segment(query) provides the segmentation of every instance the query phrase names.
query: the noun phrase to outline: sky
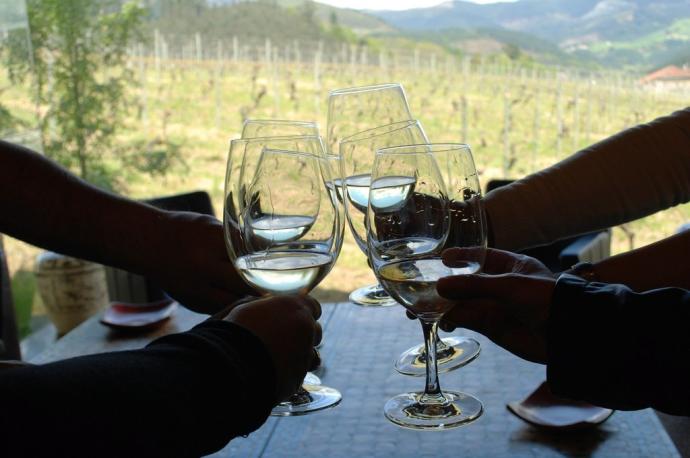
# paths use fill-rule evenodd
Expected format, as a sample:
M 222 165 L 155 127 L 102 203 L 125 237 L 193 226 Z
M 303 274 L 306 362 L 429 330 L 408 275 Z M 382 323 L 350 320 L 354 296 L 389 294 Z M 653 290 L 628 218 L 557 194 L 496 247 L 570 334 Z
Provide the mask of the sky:
M 358 9 L 373 9 L 400 10 L 414 8 L 419 8 L 428 7 L 443 3 L 448 0 L 317 0 L 317 1 L 339 7 Z M 475 3 L 483 4 L 488 3 L 497 3 L 497 0 L 467 0 Z M 516 0 L 501 0 L 504 1 L 518 1 Z

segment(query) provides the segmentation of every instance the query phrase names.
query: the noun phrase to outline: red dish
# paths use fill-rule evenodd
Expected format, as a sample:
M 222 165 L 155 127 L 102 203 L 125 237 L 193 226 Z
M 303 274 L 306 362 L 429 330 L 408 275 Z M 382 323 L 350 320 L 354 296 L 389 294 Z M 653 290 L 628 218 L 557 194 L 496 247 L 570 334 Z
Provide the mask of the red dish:
M 161 324 L 171 316 L 177 307 L 177 302 L 171 299 L 167 299 L 161 301 L 149 303 L 131 303 L 113 302 L 106 310 L 100 321 L 103 324 L 114 328 L 125 329 L 133 329 L 150 327 Z

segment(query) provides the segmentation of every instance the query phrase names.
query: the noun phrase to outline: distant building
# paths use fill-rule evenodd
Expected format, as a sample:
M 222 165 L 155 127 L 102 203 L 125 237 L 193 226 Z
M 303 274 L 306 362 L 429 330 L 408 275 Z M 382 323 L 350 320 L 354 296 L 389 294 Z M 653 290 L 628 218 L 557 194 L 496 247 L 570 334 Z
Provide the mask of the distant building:
M 673 65 L 667 66 L 648 74 L 640 79 L 640 83 L 645 84 L 665 85 L 673 86 L 686 85 L 690 86 L 690 68 L 687 64 L 681 67 Z

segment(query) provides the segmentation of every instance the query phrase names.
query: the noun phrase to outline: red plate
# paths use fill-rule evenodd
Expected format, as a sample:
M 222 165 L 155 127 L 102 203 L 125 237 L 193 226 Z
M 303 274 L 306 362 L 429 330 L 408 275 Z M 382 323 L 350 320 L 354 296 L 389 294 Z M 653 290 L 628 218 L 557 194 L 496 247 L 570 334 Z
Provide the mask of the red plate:
M 149 303 L 131 303 L 113 302 L 106 310 L 100 321 L 103 324 L 111 327 L 123 329 L 133 329 L 151 327 L 160 324 L 169 318 L 174 312 L 177 307 L 177 303 L 171 299 Z

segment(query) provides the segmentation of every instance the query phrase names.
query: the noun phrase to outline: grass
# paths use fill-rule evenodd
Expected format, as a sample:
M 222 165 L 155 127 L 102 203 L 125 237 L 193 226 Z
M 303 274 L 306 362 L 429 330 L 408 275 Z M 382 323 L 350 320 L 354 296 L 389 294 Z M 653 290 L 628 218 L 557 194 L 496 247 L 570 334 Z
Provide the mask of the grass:
M 19 333 L 22 338 L 30 333 L 31 329 L 30 325 L 34 300 L 36 289 L 36 281 L 33 272 L 22 270 L 18 270 L 13 275 L 11 284 L 12 290 L 12 297 L 16 312 L 16 317 Z
M 120 133 L 119 142 L 125 143 L 161 137 L 180 144 L 185 164 L 176 166 L 167 176 L 153 179 L 131 173 L 127 174 L 125 193 L 137 199 L 196 189 L 206 190 L 211 194 L 216 209 L 221 209 L 226 156 L 230 139 L 239 137 L 243 118 L 275 118 L 317 121 L 325 127 L 328 89 L 394 81 L 401 82 L 407 91 L 412 112 L 419 118 L 432 142 L 461 141 L 471 144 L 483 183 L 493 178 L 517 178 L 551 165 L 575 151 L 626 128 L 685 107 L 688 93 L 665 92 L 639 87 L 633 81 L 617 75 L 580 77 L 555 69 L 529 69 L 482 66 L 475 62 L 470 67 L 439 61 L 435 70 L 426 66 L 417 71 L 403 66 L 383 68 L 371 66 L 321 64 L 317 81 L 313 65 L 280 62 L 273 67 L 254 62 L 163 61 L 158 71 L 152 59 L 130 62 L 139 76 L 140 88 L 131 88 L 142 109 L 133 109 L 127 128 Z M 342 300 L 352 289 L 374 281 L 364 257 L 348 235 L 336 268 L 314 293 L 324 300 Z M 638 247 L 671 235 L 680 224 L 690 220 L 690 206 L 683 205 L 627 225 L 635 233 L 634 246 Z M 33 252 L 25 244 L 7 241 L 13 271 L 32 268 Z M 620 252 L 630 248 L 623 231 L 615 230 L 613 252 Z M 31 112 L 32 105 L 18 99 L 7 103 L 8 107 Z

